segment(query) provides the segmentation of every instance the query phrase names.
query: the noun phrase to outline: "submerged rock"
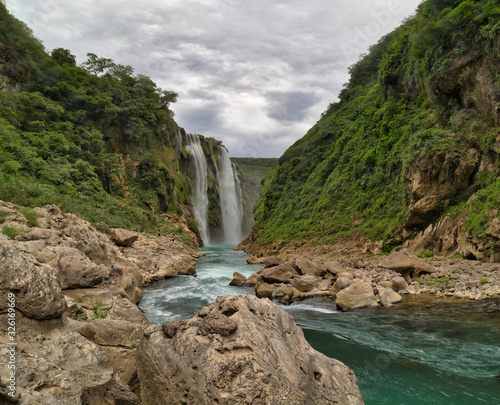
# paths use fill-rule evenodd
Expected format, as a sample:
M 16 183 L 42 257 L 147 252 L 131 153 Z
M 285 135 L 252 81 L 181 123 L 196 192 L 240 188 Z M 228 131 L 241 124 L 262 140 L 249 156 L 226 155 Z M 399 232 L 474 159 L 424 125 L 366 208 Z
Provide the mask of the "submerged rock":
M 152 327 L 145 331 L 138 349 L 138 373 L 141 384 L 142 403 L 146 405 L 175 404 L 290 404 L 363 404 L 354 372 L 339 361 L 329 358 L 313 349 L 305 340 L 302 330 L 295 325 L 291 316 L 278 306 L 266 299 L 259 299 L 254 296 L 220 297 L 187 321 L 164 324 L 162 328 Z

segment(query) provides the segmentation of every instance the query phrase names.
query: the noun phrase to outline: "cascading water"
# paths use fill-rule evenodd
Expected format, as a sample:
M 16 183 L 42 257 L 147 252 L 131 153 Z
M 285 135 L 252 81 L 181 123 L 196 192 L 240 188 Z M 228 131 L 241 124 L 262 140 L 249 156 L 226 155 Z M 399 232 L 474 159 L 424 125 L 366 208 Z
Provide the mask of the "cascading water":
M 227 150 L 223 147 L 219 147 L 219 158 L 217 170 L 218 174 L 217 178 L 218 182 L 222 216 L 222 220 L 224 233 L 224 244 L 238 244 L 241 240 L 242 218 L 242 213 L 241 190 L 237 190 L 237 184 L 234 171 Z
M 200 139 L 198 136 L 191 134 L 187 134 L 187 139 L 188 143 L 185 147 L 190 153 L 190 165 L 194 168 L 195 176 L 195 185 L 193 197 L 193 209 L 200 236 L 205 246 L 210 246 L 210 238 L 208 230 L 208 198 L 207 175 L 207 167 L 206 158 L 200 143 Z
M 209 246 L 215 242 L 227 245 L 233 245 L 239 243 L 242 238 L 242 223 L 243 209 L 241 184 L 235 173 L 226 148 L 222 146 L 213 147 L 216 153 L 212 153 L 212 158 L 217 157 L 217 161 L 209 160 L 211 167 L 207 162 L 208 156 L 204 153 L 199 136 L 192 134 L 185 134 L 185 148 L 190 152 L 190 164 L 194 173 L 193 210 L 198 227 L 200 236 L 205 246 Z M 208 221 L 209 204 L 208 181 L 209 170 L 213 170 L 215 165 L 215 176 L 219 195 L 222 225 L 220 230 L 215 231 L 216 235 L 212 239 Z M 183 141 L 181 133 L 180 141 Z

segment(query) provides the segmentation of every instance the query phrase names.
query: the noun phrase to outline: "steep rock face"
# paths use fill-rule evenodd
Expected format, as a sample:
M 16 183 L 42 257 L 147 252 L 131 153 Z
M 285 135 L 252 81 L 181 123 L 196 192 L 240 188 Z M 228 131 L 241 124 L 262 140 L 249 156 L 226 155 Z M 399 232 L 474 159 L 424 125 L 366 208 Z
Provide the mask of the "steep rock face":
M 16 360 L 17 396 L 21 404 L 42 404 L 47 405 L 82 404 L 139 405 L 138 399 L 127 386 L 120 383 L 106 354 L 96 345 L 77 332 L 65 321 L 59 319 L 39 321 L 25 317 L 18 313 L 16 319 L 16 341 L 17 345 Z M 8 358 L 7 347 L 7 315 L 0 315 L 0 342 L 0 354 L 4 360 Z M 0 371 L 1 381 L 7 381 L 9 369 L 2 367 Z
M 459 149 L 453 149 L 445 151 L 441 151 L 429 158 L 423 152 L 420 158 L 410 165 L 408 172 L 408 179 L 409 193 L 411 197 L 409 209 L 411 216 L 407 223 L 412 224 L 420 224 L 424 222 L 427 215 L 432 214 L 439 204 L 441 209 L 447 205 L 452 197 L 465 190 L 469 187 L 473 179 L 473 175 L 478 167 L 480 160 L 480 153 L 474 149 L 467 150 L 463 155 Z
M 338 361 L 327 357 L 313 350 L 305 339 L 302 332 L 294 323 L 290 315 L 269 300 L 248 296 L 232 297 L 220 297 L 213 303 L 206 306 L 189 320 L 164 323 L 163 328 L 152 326 L 145 331 L 138 350 L 139 377 L 141 382 L 142 401 L 145 405 L 170 403 L 225 404 L 241 403 L 246 404 L 329 404 L 333 403 L 356 404 L 363 403 L 352 371 Z

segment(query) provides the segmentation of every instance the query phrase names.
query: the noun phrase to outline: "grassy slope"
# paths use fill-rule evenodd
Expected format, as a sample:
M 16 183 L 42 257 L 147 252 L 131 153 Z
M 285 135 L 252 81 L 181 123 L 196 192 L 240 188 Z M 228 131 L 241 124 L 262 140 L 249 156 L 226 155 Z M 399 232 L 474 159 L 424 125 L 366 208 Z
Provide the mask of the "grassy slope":
M 454 146 L 465 152 L 472 145 L 480 150 L 483 157 L 498 163 L 498 157 L 489 146 L 498 133 L 487 108 L 480 109 L 480 94 L 475 108 L 464 108 L 453 94 L 437 94 L 435 83 L 446 77 L 453 60 L 473 50 L 488 61 L 499 29 L 500 9 L 496 2 L 452 1 L 428 0 L 420 6 L 418 14 L 372 47 L 371 52 L 350 69 L 351 80 L 341 94 L 339 103 L 332 104 L 319 121 L 305 136 L 288 149 L 266 177 L 261 196 L 255 208 L 256 225 L 253 236 L 261 243 L 315 239 L 323 243 L 333 242 L 343 235 L 361 234 L 373 239 L 385 240 L 402 230 L 409 215 L 408 207 L 410 198 L 405 187 L 408 164 L 423 152 L 428 156 Z M 488 207 L 498 208 L 498 181 L 486 172 L 482 179 L 464 193 L 455 197 L 446 210 L 470 210 L 469 225 L 478 234 L 483 233 L 489 219 L 484 215 Z M 467 204 L 471 194 L 479 189 L 481 198 Z

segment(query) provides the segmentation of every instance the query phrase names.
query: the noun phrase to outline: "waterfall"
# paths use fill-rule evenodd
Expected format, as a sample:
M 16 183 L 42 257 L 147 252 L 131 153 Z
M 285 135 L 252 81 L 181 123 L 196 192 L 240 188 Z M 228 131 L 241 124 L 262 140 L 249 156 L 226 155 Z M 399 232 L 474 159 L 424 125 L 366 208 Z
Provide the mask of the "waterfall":
M 188 143 L 185 148 L 190 152 L 190 164 L 194 169 L 195 179 L 195 185 L 193 199 L 193 209 L 199 232 L 199 234 L 205 246 L 210 245 L 210 238 L 208 230 L 208 199 L 207 176 L 207 164 L 205 155 L 201 146 L 200 139 L 198 136 L 191 134 L 187 134 Z
M 200 235 L 204 245 L 209 247 L 211 243 L 220 243 L 233 245 L 239 243 L 242 238 L 243 206 L 241 185 L 229 157 L 226 147 L 209 144 L 213 153 L 207 157 L 201 145 L 200 136 L 192 134 L 179 134 L 178 136 L 184 135 L 186 144 L 185 148 L 190 154 L 190 164 L 194 177 L 194 186 L 192 198 L 193 211 Z M 214 229 L 210 229 L 208 224 L 209 206 L 219 206 L 218 202 L 209 200 L 209 187 L 217 187 L 217 193 L 211 191 L 210 195 L 218 194 L 220 203 L 221 225 Z M 215 178 L 215 182 L 208 183 L 208 178 Z
M 218 161 L 217 174 L 222 215 L 222 222 L 224 233 L 224 244 L 236 244 L 240 242 L 242 237 L 241 233 L 242 225 L 242 210 L 241 189 L 237 191 L 237 180 L 227 150 L 223 147 L 219 147 L 219 152 L 220 156 Z

